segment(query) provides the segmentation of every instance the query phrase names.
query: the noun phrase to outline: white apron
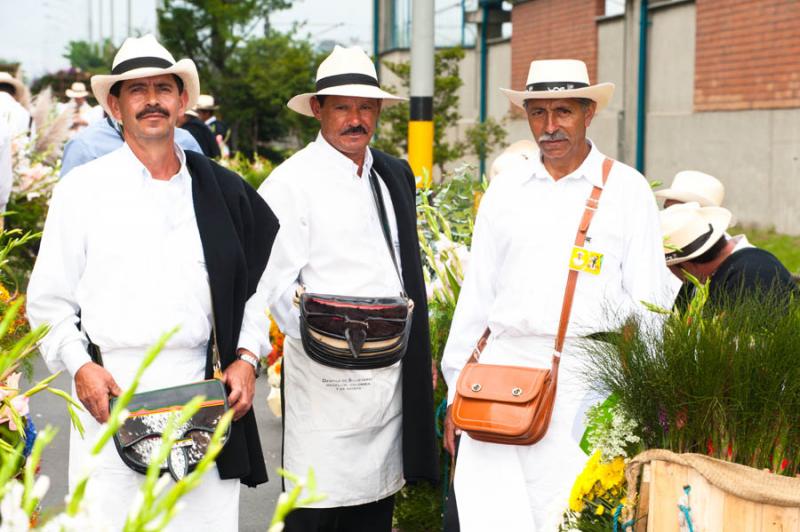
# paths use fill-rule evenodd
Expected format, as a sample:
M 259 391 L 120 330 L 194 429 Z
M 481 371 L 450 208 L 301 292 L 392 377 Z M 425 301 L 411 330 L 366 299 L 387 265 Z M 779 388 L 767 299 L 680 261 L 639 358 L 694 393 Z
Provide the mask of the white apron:
M 455 487 L 461 532 L 484 532 L 490 530 L 501 530 L 505 532 L 551 532 L 557 530 L 563 514 L 568 507 L 569 494 L 575 480 L 582 470 L 588 458 L 578 445 L 584 430 L 584 416 L 586 409 L 597 400 L 587 388 L 580 373 L 580 361 L 574 354 L 576 349 L 567 341 L 560 364 L 557 395 L 552 418 L 547 434 L 536 444 L 529 446 L 503 445 L 472 440 L 466 433 L 462 433 L 455 472 Z M 550 368 L 553 349 L 553 338 L 518 337 L 491 338 L 481 357 L 481 363 L 502 364 Z
M 376 501 L 396 493 L 404 484 L 402 461 L 401 367 L 399 362 L 389 367 L 372 370 L 348 370 L 332 368 L 313 361 L 303 350 L 301 341 L 287 336 L 284 345 L 283 377 L 285 411 L 283 457 L 284 468 L 303 477 L 313 468 L 319 493 L 325 494 L 326 498 L 313 506 L 325 508 L 358 505 Z M 291 484 L 287 479 L 286 488 L 291 490 Z
M 199 486 L 181 499 L 178 504 L 183 507 L 165 530 L 177 532 L 194 531 L 238 532 L 238 511 L 240 483 L 238 479 L 221 480 L 215 466 L 205 474 Z M 118 454 L 113 441 L 109 441 L 97 458 L 93 473 L 87 486 L 85 501 L 90 504 L 112 524 L 112 530 L 121 530 L 128 512 L 145 477 L 129 468 L 124 464 Z M 164 349 L 144 374 L 138 392 L 188 383 L 204 379 L 206 351 L 204 346 L 193 350 L 181 349 Z M 72 491 L 85 469 L 89 452 L 101 430 L 101 426 L 86 412 L 78 412 L 85 429 L 84 440 L 73 427 L 70 438 L 69 483 Z M 128 388 L 145 352 L 139 349 L 117 349 L 102 352 L 104 365 L 122 389 Z M 170 480 L 170 487 L 175 484 Z

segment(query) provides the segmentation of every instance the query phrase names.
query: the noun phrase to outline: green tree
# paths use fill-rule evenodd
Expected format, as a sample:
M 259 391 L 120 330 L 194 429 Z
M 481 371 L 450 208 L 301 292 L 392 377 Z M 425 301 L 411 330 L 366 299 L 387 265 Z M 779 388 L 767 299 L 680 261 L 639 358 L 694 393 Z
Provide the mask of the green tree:
M 494 146 L 504 141 L 506 134 L 502 124 L 491 118 L 482 124 L 477 124 L 467 129 L 463 138 L 453 139 L 447 137 L 448 130 L 457 125 L 462 116 L 459 110 L 460 97 L 458 91 L 464 85 L 459 73 L 459 63 L 465 56 L 463 49 L 456 47 L 437 50 L 435 55 L 433 108 L 434 136 L 434 162 L 443 173 L 446 163 L 457 160 L 469 154 L 489 153 Z M 407 151 L 408 124 L 409 110 L 407 102 L 382 110 L 379 134 L 374 144 L 376 148 L 398 156 Z M 397 63 L 384 62 L 384 65 L 400 78 L 403 87 L 408 90 L 410 86 L 410 63 L 406 61 Z M 394 87 L 387 87 L 391 92 Z
M 70 41 L 67 46 L 67 50 L 63 57 L 69 60 L 72 67 L 93 74 L 104 74 L 109 72 L 115 55 L 117 50 L 110 39 L 106 39 L 101 43 L 91 43 L 83 40 L 75 41 Z
M 268 21 L 271 13 L 291 6 L 291 0 L 164 0 L 162 7 L 158 9 L 158 25 L 162 43 L 177 57 L 191 57 L 197 65 L 204 92 L 213 94 L 221 108 L 221 113 L 231 124 L 233 141 L 239 148 L 256 149 L 260 142 L 272 140 L 251 123 L 242 123 L 242 115 L 233 104 L 234 100 L 241 102 L 241 95 L 256 92 L 246 87 L 247 81 L 235 77 L 242 74 L 242 56 L 253 57 L 253 43 L 266 33 L 268 41 L 272 32 L 268 31 Z M 261 57 L 262 61 L 258 67 L 270 72 L 274 71 L 275 63 L 283 60 L 279 57 Z
M 270 155 L 269 142 L 293 137 L 301 141 L 310 140 L 318 129 L 317 122 L 288 109 L 286 103 L 292 96 L 312 89 L 316 70 L 321 57 L 307 40 L 297 39 L 294 35 L 271 32 L 266 37 L 250 40 L 233 55 L 227 65 L 232 75 L 221 82 L 220 88 L 227 105 L 226 118 L 239 125 L 239 138 L 254 150 Z

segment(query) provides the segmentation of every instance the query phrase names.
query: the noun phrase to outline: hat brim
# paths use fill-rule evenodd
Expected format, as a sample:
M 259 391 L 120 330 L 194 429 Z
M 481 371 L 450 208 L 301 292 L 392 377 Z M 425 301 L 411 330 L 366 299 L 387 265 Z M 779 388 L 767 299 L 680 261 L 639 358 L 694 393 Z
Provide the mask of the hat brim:
M 511 103 L 521 108 L 524 108 L 524 101 L 530 99 L 553 99 L 576 98 L 587 98 L 597 103 L 595 112 L 599 112 L 606 107 L 612 98 L 615 87 L 613 83 L 607 82 L 576 89 L 552 91 L 517 91 L 503 88 L 499 89 L 510 99 Z
M 108 96 L 111 88 L 116 82 L 121 81 L 170 74 L 179 76 L 184 84 L 184 88 L 189 98 L 185 109 L 190 109 L 195 106 L 200 93 L 199 77 L 194 62 L 190 59 L 182 59 L 173 65 L 167 68 L 147 67 L 135 69 L 116 75 L 96 75 L 91 78 L 91 85 L 93 94 L 106 113 L 114 117 L 108 104 Z
M 70 89 L 65 90 L 65 95 L 69 98 L 84 98 L 88 97 L 90 93 L 87 91 L 73 91 Z
M 693 193 L 688 191 L 676 190 L 669 188 L 663 189 L 654 192 L 655 197 L 664 200 L 675 200 L 683 203 L 694 202 L 699 203 L 701 207 L 712 207 L 716 206 L 707 197 Z
M 310 117 L 314 117 L 311 107 L 310 102 L 313 97 L 318 95 L 345 96 L 382 99 L 382 107 L 389 107 L 408 100 L 405 98 L 391 94 L 377 87 L 367 85 L 355 84 L 350 85 L 341 85 L 327 88 L 317 92 L 297 95 L 290 99 L 287 105 L 290 109 L 296 112 Z
M 700 212 L 701 216 L 712 226 L 712 233 L 703 245 L 689 255 L 683 257 L 679 257 L 666 261 L 667 266 L 677 265 L 681 263 L 689 261 L 700 256 L 713 246 L 726 232 L 731 222 L 732 218 L 731 212 L 724 208 L 720 207 L 704 207 Z
M 15 90 L 14 99 L 19 102 L 21 98 L 25 95 L 27 88 L 23 82 L 15 77 L 9 74 L 9 77 L 0 78 L 0 84 L 9 84 L 13 86 Z

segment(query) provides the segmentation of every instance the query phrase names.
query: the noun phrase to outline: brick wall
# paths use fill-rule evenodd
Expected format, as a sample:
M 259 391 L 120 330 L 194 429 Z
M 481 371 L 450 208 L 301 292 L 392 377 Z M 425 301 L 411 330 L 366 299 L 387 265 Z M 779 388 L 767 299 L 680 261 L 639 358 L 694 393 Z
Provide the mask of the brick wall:
M 696 0 L 696 54 L 694 96 L 694 108 L 698 111 L 800 107 L 800 0 Z
M 519 90 L 524 88 L 531 60 L 536 59 L 580 59 L 586 63 L 591 83 L 596 82 L 597 64 L 597 28 L 595 18 L 604 13 L 604 0 L 532 0 L 525 2 L 516 2 L 511 13 L 513 30 L 511 39 L 512 89 Z

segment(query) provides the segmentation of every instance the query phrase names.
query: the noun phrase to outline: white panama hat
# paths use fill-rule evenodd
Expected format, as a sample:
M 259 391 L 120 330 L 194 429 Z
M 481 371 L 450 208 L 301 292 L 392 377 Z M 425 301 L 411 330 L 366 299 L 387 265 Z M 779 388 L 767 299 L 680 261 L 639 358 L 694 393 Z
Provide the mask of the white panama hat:
M 8 84 L 13 86 L 15 90 L 14 99 L 19 102 L 24 95 L 26 91 L 26 87 L 22 81 L 8 73 L 9 72 L 0 71 L 0 84 Z
M 89 93 L 84 83 L 80 82 L 74 82 L 69 89 L 66 90 L 65 93 L 68 98 L 83 98 L 88 97 Z
M 525 100 L 532 99 L 586 98 L 596 102 L 596 113 L 607 106 L 613 94 L 615 85 L 609 82 L 590 85 L 587 68 L 583 61 L 572 59 L 553 59 L 531 61 L 525 91 L 517 91 L 509 89 L 500 89 L 508 97 L 512 104 L 522 108 Z
M 675 205 L 660 211 L 661 226 L 663 238 L 665 259 L 668 266 L 679 264 L 700 256 L 713 246 L 725 233 L 731 221 L 731 212 L 724 208 L 712 206 L 702 207 L 698 202 L 689 202 L 682 204 Z
M 201 110 L 210 111 L 218 109 L 218 107 L 215 103 L 215 99 L 212 95 L 204 94 L 200 94 L 198 98 L 196 106 L 193 108 L 196 110 Z
M 311 98 L 318 95 L 334 95 L 382 99 L 384 108 L 407 100 L 407 98 L 396 96 L 384 91 L 380 88 L 374 64 L 367 54 L 358 46 L 346 48 L 336 45 L 330 55 L 319 66 L 316 76 L 316 92 L 297 95 L 290 99 L 287 106 L 294 111 L 307 116 L 313 116 L 310 104 Z
M 110 89 L 115 83 L 119 81 L 171 74 L 177 75 L 182 80 L 188 96 L 187 109 L 194 107 L 199 95 L 199 78 L 195 64 L 191 59 L 183 59 L 176 62 L 173 56 L 157 41 L 153 35 L 149 34 L 139 38 L 130 38 L 126 39 L 115 56 L 110 75 L 96 75 L 91 78 L 91 86 L 96 99 L 109 116 L 113 116 L 107 102 Z
M 717 178 L 699 171 L 687 170 L 676 173 L 670 187 L 655 192 L 655 196 L 660 199 L 684 202 L 697 202 L 703 207 L 713 206 L 720 207 L 725 195 L 725 187 Z

